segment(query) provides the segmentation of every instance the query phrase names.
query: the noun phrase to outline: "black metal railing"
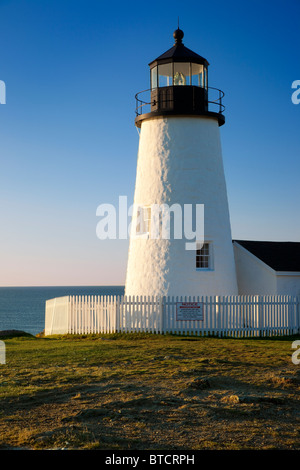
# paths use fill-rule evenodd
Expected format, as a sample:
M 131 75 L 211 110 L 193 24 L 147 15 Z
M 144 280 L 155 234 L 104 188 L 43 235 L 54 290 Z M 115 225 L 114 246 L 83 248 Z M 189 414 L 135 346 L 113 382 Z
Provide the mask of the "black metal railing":
M 151 93 L 152 89 L 148 89 L 140 92 L 135 95 L 136 103 L 136 107 L 135 112 L 137 117 L 143 114 L 151 112 L 153 107 L 156 103 L 153 99 L 151 102 Z M 208 107 L 208 111 L 215 112 L 221 114 L 223 114 L 225 107 L 222 102 L 222 100 L 225 94 L 222 90 L 212 87 L 207 87 L 208 98 L 207 101 Z M 164 100 L 164 109 L 168 108 L 168 102 L 171 108 L 173 103 L 173 98 L 168 99 L 168 98 Z

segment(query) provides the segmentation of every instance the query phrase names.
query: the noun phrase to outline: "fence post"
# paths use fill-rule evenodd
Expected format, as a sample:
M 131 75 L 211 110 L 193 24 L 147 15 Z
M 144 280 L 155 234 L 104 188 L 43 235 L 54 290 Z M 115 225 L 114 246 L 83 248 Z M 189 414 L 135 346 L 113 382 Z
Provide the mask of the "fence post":
M 299 294 L 296 298 L 296 328 L 298 335 L 300 332 L 300 298 Z
M 217 332 L 217 336 L 221 337 L 221 319 L 220 310 L 219 297 L 217 294 L 215 297 L 215 324 Z
M 70 301 L 71 297 L 69 296 L 68 295 L 67 308 L 67 333 L 70 334 L 71 334 L 71 310 L 70 306 L 71 300 Z
M 263 314 L 262 303 L 262 298 L 261 296 L 257 296 L 258 300 L 258 325 L 259 329 L 258 332 L 260 337 L 264 335 Z
M 120 299 L 118 295 L 116 298 L 115 315 L 115 332 L 119 332 L 120 326 L 119 328 L 120 320 Z
M 160 329 L 162 334 L 164 334 L 165 326 L 165 310 L 164 306 L 165 302 L 165 298 L 164 296 L 160 296 L 159 299 L 159 303 L 160 321 Z

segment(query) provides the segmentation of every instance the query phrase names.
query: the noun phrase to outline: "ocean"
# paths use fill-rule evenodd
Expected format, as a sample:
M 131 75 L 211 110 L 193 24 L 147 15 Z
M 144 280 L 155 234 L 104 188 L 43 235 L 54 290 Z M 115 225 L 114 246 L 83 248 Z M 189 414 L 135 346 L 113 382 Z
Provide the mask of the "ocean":
M 21 330 L 31 334 L 35 335 L 43 331 L 45 326 L 45 304 L 46 300 L 57 297 L 72 295 L 124 295 L 124 286 L 94 286 L 54 287 L 50 287 L 0 287 L 0 330 Z

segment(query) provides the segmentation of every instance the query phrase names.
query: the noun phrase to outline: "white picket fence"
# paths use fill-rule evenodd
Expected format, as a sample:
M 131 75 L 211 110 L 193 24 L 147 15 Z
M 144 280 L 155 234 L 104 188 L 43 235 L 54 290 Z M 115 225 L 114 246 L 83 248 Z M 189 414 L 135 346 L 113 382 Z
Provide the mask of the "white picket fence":
M 298 334 L 300 330 L 300 297 L 280 296 L 244 296 L 186 297 L 182 298 L 174 297 L 127 297 L 105 296 L 67 296 L 46 300 L 45 317 L 45 335 L 66 334 L 91 334 L 121 332 L 137 332 L 170 333 L 245 337 L 246 336 L 261 336 Z

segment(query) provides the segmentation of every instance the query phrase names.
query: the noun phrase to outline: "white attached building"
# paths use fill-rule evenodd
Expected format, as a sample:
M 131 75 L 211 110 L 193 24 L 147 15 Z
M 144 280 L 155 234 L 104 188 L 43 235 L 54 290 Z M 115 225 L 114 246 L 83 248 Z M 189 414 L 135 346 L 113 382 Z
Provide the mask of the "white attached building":
M 233 243 L 239 295 L 289 295 L 293 296 L 300 295 L 300 242 L 251 241 L 243 240 L 234 240 Z

